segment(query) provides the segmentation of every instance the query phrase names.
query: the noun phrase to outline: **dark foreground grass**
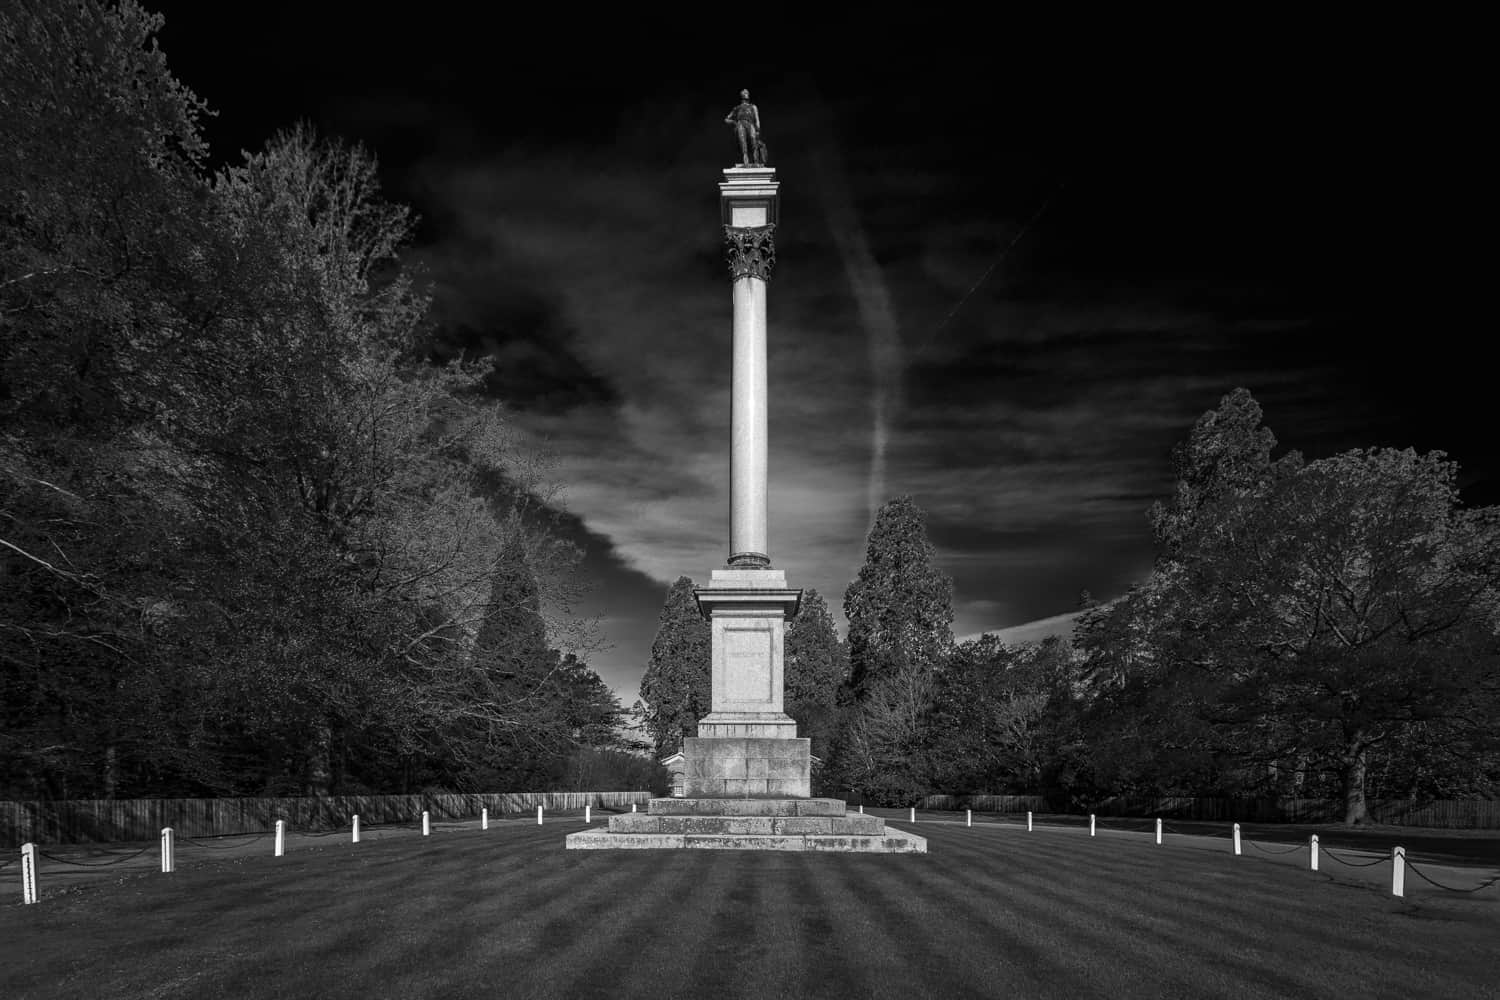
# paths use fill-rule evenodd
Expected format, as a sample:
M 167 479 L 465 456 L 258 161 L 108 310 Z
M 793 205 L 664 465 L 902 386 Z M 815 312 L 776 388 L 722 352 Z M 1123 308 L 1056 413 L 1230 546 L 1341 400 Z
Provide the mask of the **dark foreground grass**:
M 514 824 L 355 844 L 327 841 L 275 858 L 263 854 L 235 859 L 182 854 L 174 875 L 144 872 L 47 893 L 36 906 L 0 904 L 0 995 L 8 999 L 65 997 L 1037 997 L 1275 997 L 1499 997 L 1500 889 L 1464 896 L 1418 891 L 1402 902 L 1369 881 L 1188 845 L 1156 847 L 1140 837 L 1081 837 L 1077 831 L 919 823 L 930 854 L 876 856 L 700 851 L 600 852 L 563 850 L 564 827 Z

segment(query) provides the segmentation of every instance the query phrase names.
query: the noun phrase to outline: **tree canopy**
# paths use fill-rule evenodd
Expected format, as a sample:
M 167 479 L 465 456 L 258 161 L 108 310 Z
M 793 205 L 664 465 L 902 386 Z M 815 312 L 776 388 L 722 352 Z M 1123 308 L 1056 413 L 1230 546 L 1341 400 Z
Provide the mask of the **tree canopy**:
M 545 511 L 550 489 L 534 457 L 515 446 L 496 406 L 478 394 L 487 364 L 428 364 L 422 347 L 428 297 L 402 264 L 412 216 L 380 195 L 375 159 L 366 151 L 296 126 L 217 174 L 206 174 L 201 102 L 171 74 L 153 38 L 162 20 L 126 1 L 9 5 L 0 12 L 6 66 L 0 89 L 0 422 L 0 794 L 22 797 L 393 789 L 476 780 L 474 725 L 516 731 L 529 703 L 524 692 L 481 683 L 497 673 L 473 648 L 501 633 L 568 683 L 552 696 L 593 707 L 558 730 L 579 735 L 619 710 L 582 661 L 576 626 L 542 614 L 566 592 L 577 552 L 549 537 Z M 526 616 L 492 597 L 507 572 L 522 586 Z
M 1269 433 L 1246 436 L 1235 468 L 1261 471 L 1233 477 L 1237 488 L 1195 491 L 1193 518 L 1178 521 L 1170 543 L 1176 561 L 1089 624 L 1083 638 L 1093 670 L 1112 682 L 1104 714 L 1137 734 L 1137 767 L 1171 781 L 1229 781 L 1251 789 L 1288 781 L 1301 790 L 1336 789 L 1345 797 L 1347 822 L 1363 820 L 1367 779 L 1372 762 L 1452 759 L 1460 746 L 1476 751 L 1494 736 L 1489 722 L 1500 695 L 1496 639 L 1500 616 L 1500 518 L 1494 508 L 1464 509 L 1458 498 L 1455 466 L 1441 454 L 1385 449 L 1356 450 L 1311 463 L 1266 461 Z M 1226 397 L 1224 408 L 1245 414 L 1247 393 Z

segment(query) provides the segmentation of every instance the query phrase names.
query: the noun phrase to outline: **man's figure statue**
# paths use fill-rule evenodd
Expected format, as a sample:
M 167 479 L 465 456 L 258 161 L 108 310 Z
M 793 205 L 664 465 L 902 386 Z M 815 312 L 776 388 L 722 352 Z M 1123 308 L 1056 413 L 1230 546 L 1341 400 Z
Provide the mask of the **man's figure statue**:
M 750 102 L 748 90 L 741 90 L 740 95 L 741 101 L 723 121 L 735 127 L 741 155 L 740 166 L 765 166 L 764 144 L 760 142 L 761 123 L 756 105 Z

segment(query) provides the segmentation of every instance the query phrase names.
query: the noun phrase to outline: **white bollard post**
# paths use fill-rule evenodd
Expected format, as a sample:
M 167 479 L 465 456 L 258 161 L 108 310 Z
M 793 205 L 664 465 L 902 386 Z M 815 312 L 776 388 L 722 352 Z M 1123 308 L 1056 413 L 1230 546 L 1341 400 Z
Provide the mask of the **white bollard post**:
M 1313 834 L 1310 839 L 1310 870 L 1315 871 L 1319 871 L 1319 840 L 1318 835 Z
M 1242 852 L 1241 847 L 1241 831 L 1239 822 L 1233 825 L 1233 852 L 1235 856 L 1240 856 Z
M 422 834 L 424 837 L 430 835 L 430 826 L 429 811 L 423 811 L 422 816 Z
M 1093 837 L 1096 835 L 1096 819 L 1095 814 L 1090 814 L 1090 836 Z
M 1393 848 L 1393 856 L 1392 895 L 1404 898 L 1405 864 L 1405 852 L 1404 847 L 1398 846 Z
M 1158 817 L 1156 820 L 1155 835 L 1155 841 L 1157 845 L 1162 845 L 1162 838 L 1163 826 L 1162 819 Z
M 274 856 L 284 856 L 285 850 L 285 821 L 278 819 L 275 826 L 275 837 Z
M 356 813 L 352 818 L 352 843 L 360 843 L 361 835 L 360 818 Z
M 1033 828 L 1033 816 L 1032 811 L 1027 811 L 1027 830 L 1030 832 Z
M 21 849 L 21 869 L 23 888 L 23 904 L 33 904 L 38 901 L 36 859 L 35 854 L 37 846 L 33 843 L 25 843 Z
M 543 809 L 542 805 L 537 805 L 537 825 L 543 825 Z
M 915 808 L 911 806 L 910 811 L 910 822 L 915 823 Z
M 972 809 L 966 809 L 966 826 L 972 827 Z
M 488 830 L 489 824 L 488 812 L 487 808 L 482 808 L 481 819 L 481 830 Z
M 174 833 L 172 828 L 168 827 L 161 830 L 161 873 L 173 873 L 175 868 Z
M 591 823 L 591 806 L 586 804 L 585 811 L 585 823 L 587 824 Z

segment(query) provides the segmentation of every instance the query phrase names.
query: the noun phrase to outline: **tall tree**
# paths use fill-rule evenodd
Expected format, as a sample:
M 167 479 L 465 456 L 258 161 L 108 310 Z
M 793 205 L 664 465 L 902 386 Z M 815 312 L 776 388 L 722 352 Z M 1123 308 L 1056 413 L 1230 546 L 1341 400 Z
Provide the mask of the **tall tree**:
M 178 571 L 171 551 L 193 524 L 123 457 L 139 431 L 160 419 L 168 370 L 156 364 L 161 342 L 181 327 L 184 295 L 200 277 L 202 207 L 199 171 L 206 148 L 197 125 L 203 104 L 173 76 L 151 41 L 162 20 L 129 0 L 121 3 L 12 4 L 0 9 L 0 133 L 0 340 L 0 550 L 0 782 L 24 794 L 114 795 L 135 774 L 191 769 L 195 760 L 175 726 L 175 708 L 192 689 L 191 670 L 177 671 L 159 629 L 178 613 L 168 594 Z
M 1171 504 L 1155 503 L 1148 514 L 1162 555 L 1173 558 L 1193 532 L 1201 510 L 1261 487 L 1277 473 L 1270 455 L 1278 443 L 1273 432 L 1262 424 L 1263 410 L 1248 390 L 1240 387 L 1225 395 L 1216 409 L 1205 412 L 1195 423 L 1187 439 L 1173 449 L 1172 462 L 1177 481 Z M 1295 452 L 1281 460 L 1282 472 L 1296 467 L 1302 461 Z
M 837 781 L 884 801 L 907 801 L 925 788 L 919 761 L 922 718 L 929 706 L 935 675 L 952 649 L 952 583 L 934 564 L 933 547 L 927 538 L 921 509 L 907 496 L 888 501 L 878 513 L 869 536 L 865 562 L 845 593 L 850 665 L 848 700 L 830 769 Z
M 1284 761 L 1299 758 L 1338 775 L 1345 796 L 1345 822 L 1363 822 L 1368 764 L 1376 753 L 1423 754 L 1436 744 L 1489 736 L 1486 720 L 1500 703 L 1500 661 L 1496 661 L 1500 600 L 1500 509 L 1464 510 L 1457 499 L 1456 466 L 1439 453 L 1371 449 L 1334 456 L 1221 506 L 1195 532 L 1175 610 L 1194 628 L 1179 637 L 1175 656 L 1215 680 L 1220 704 L 1208 706 L 1208 719 L 1243 748 Z
M 811 753 L 826 760 L 837 722 L 839 688 L 847 681 L 848 667 L 847 652 L 837 633 L 826 603 L 816 589 L 809 588 L 804 594 L 798 613 L 787 625 L 785 635 L 784 699 L 787 713 L 797 720 L 800 734 L 811 739 Z
M 649 662 L 641 682 L 640 695 L 645 707 L 645 725 L 659 757 L 680 749 L 683 736 L 694 732 L 698 720 L 709 713 L 711 705 L 711 628 L 698 610 L 691 577 L 678 577 L 669 589 L 661 612 Z
M 952 581 L 934 565 L 934 550 L 926 535 L 923 512 L 910 497 L 898 497 L 881 506 L 868 537 L 865 561 L 844 596 L 851 670 L 850 684 L 858 696 L 866 692 L 883 674 L 908 668 L 930 673 L 944 660 L 952 645 Z

